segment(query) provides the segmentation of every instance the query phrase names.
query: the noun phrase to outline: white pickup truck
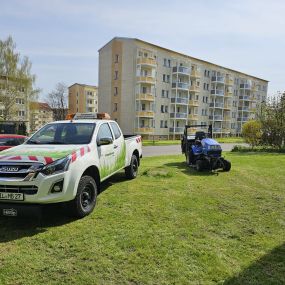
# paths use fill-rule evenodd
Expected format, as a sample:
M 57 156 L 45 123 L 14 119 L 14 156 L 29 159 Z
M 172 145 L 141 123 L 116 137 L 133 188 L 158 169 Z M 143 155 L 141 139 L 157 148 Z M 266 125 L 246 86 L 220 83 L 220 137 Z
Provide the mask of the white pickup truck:
M 124 168 L 127 178 L 132 179 L 136 177 L 142 154 L 141 136 L 124 137 L 118 125 L 115 121 L 104 119 L 104 113 L 93 115 L 77 114 L 72 120 L 59 121 L 47 124 L 38 131 L 23 144 L 0 153 L 0 215 L 13 216 L 24 214 L 28 211 L 32 212 L 42 204 L 65 203 L 75 216 L 81 218 L 91 213 L 95 207 L 97 194 L 100 190 L 100 183 Z

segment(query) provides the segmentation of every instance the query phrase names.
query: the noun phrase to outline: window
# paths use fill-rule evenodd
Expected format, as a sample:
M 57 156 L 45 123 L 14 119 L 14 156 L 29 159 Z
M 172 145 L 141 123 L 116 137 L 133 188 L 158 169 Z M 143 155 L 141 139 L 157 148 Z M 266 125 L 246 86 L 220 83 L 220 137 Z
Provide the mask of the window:
M 164 122 L 162 119 L 160 122 L 160 128 L 163 128 Z
M 166 98 L 169 98 L 169 90 L 166 90 Z
M 114 107 L 113 111 L 116 112 L 118 111 L 118 103 L 114 103 Z
M 113 122 L 110 123 L 115 137 L 115 139 L 117 139 L 121 136 L 121 132 L 117 124 Z
M 25 116 L 25 111 L 21 110 L 19 111 L 18 112 L 18 116 Z
M 171 67 L 171 61 L 172 60 L 168 59 L 168 67 Z
M 143 86 L 142 89 L 142 93 L 145 94 L 147 93 L 147 87 Z
M 167 66 L 167 59 L 166 58 L 162 59 L 164 60 L 163 65 L 166 66 Z
M 142 105 L 142 111 L 145 111 L 146 109 L 146 107 L 144 103 Z
M 161 113 L 164 113 L 164 105 L 161 105 Z
M 117 96 L 118 94 L 118 87 L 114 87 L 114 96 Z
M 206 83 L 203 84 L 203 89 L 206 90 Z M 203 102 L 204 102 L 204 101 L 203 100 Z
M 161 95 L 162 98 L 166 97 L 165 96 L 165 90 L 162 90 Z
M 207 70 L 204 70 L 204 77 L 208 76 L 207 75 Z
M 114 80 L 117 80 L 118 78 L 118 71 L 115 71 L 115 75 Z
M 165 113 L 168 113 L 168 106 L 165 106 Z
M 109 138 L 113 139 L 113 137 L 109 126 L 108 123 L 105 123 L 101 125 L 98 132 L 97 137 L 97 143 L 98 143 L 100 139 L 105 138 Z
M 170 75 L 167 75 L 167 81 L 165 82 L 169 83 L 170 81 Z
M 168 122 L 166 120 L 165 123 L 164 127 L 167 128 L 168 128 Z
M 163 74 L 163 80 L 161 81 L 166 82 L 166 74 Z
M 118 63 L 119 61 L 119 54 L 116 54 L 115 57 L 115 63 Z

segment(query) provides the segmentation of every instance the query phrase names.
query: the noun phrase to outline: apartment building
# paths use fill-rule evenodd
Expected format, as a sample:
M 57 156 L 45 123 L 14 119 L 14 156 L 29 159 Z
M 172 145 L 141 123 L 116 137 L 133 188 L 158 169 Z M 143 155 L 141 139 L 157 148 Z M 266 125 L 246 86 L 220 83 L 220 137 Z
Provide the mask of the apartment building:
M 8 84 L 9 90 L 5 90 L 7 83 L 7 77 L 0 75 L 0 119 L 4 125 L 6 121 L 7 124 L 25 125 L 24 126 L 25 131 L 29 132 L 30 128 L 29 121 L 29 99 L 27 91 L 24 87 L 21 87 L 17 81 L 15 82 L 10 79 Z
M 50 106 L 46 103 L 40 102 L 31 102 L 30 105 L 29 119 L 30 121 L 30 131 L 33 132 L 37 131 L 40 128 L 44 125 L 48 123 L 53 121 L 53 111 Z
M 237 135 L 241 134 L 242 126 L 247 120 L 255 118 L 262 101 L 266 100 L 268 81 L 260 78 L 237 71 L 183 54 L 137 39 L 116 37 L 109 42 L 99 50 L 99 112 L 109 112 L 112 118 L 118 121 L 124 133 L 129 134 L 137 133 L 146 138 L 164 139 L 169 138 L 178 138 L 182 135 L 185 124 L 195 125 L 200 124 L 212 124 L 214 136 L 220 136 Z
M 74 113 L 78 112 L 82 113 L 87 112 L 98 112 L 98 90 L 97 86 L 88 85 L 76 83 L 68 87 L 69 93 L 68 97 L 69 113 Z

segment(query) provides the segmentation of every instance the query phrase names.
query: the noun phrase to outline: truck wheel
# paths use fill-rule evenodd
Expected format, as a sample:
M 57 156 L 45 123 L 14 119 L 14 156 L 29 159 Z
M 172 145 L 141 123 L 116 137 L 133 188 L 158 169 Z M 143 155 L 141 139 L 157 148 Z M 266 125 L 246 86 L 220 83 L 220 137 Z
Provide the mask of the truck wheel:
M 223 170 L 226 171 L 230 171 L 231 167 L 231 162 L 227 160 L 224 160 L 223 163 Z
M 82 218 L 90 214 L 93 210 L 96 204 L 97 192 L 97 186 L 95 180 L 90 176 L 82 176 L 79 182 L 78 188 L 77 190 L 77 194 L 74 200 L 71 201 L 69 206 L 73 216 L 77 217 L 78 218 Z
M 133 179 L 137 177 L 138 171 L 138 160 L 136 155 L 132 155 L 130 164 L 129 166 L 125 168 L 125 174 L 128 179 Z
M 196 170 L 200 172 L 203 171 L 204 167 L 204 163 L 203 160 L 197 160 L 196 163 Z

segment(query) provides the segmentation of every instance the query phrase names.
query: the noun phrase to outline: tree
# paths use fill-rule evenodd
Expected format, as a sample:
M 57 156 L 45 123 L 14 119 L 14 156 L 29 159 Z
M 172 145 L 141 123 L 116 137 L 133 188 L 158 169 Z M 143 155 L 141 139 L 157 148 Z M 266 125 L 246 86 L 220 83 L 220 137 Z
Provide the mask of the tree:
M 268 102 L 264 103 L 261 109 L 260 115 L 260 119 L 262 126 L 262 144 L 280 148 L 284 147 L 285 143 L 285 92 L 280 92 L 272 97 Z
M 0 105 L 2 106 L 1 119 L 5 121 L 9 120 L 13 120 L 17 113 L 18 109 L 16 103 L 18 103 L 24 106 L 27 114 L 30 100 L 35 100 L 40 90 L 33 89 L 33 85 L 35 82 L 35 75 L 31 73 L 32 64 L 27 56 L 21 57 L 20 53 L 16 51 L 16 45 L 10 35 L 5 41 L 0 40 Z
M 250 144 L 252 148 L 260 143 L 260 141 L 262 134 L 261 130 L 262 126 L 260 121 L 250 120 L 249 119 L 242 127 L 242 134 L 246 142 Z
M 67 87 L 65 83 L 61 82 L 57 83 L 54 90 L 48 94 L 46 102 L 47 102 L 52 109 L 54 114 L 54 120 L 64 120 L 66 116 L 67 112 Z

